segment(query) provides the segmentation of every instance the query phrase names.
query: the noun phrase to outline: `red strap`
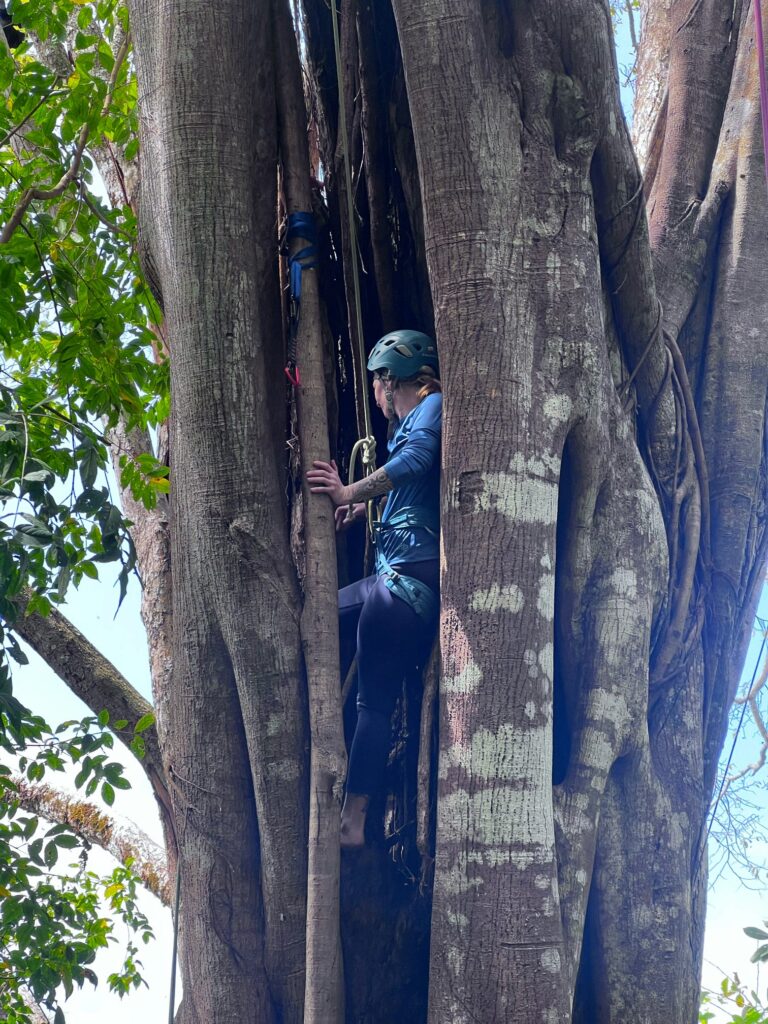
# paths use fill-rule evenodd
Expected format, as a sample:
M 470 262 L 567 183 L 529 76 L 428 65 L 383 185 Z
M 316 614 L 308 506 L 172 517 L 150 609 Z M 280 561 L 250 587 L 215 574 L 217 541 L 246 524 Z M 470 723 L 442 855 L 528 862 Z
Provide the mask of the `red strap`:
M 290 362 L 284 367 L 284 373 L 288 380 L 294 388 L 298 388 L 300 385 L 300 372 L 297 364 Z

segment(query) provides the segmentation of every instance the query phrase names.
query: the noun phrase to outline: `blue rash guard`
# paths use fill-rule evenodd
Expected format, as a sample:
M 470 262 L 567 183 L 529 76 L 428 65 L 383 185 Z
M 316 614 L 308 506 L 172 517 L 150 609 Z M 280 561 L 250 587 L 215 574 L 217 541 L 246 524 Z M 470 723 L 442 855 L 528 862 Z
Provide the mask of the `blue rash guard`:
M 431 394 L 426 397 L 401 420 L 388 443 L 390 455 L 385 467 L 394 489 L 388 497 L 382 518 L 382 527 L 378 542 L 387 561 L 395 568 L 405 569 L 409 563 L 437 559 L 439 554 L 440 458 L 442 411 L 442 394 Z M 418 526 L 390 527 L 385 525 L 406 509 L 417 513 L 428 527 Z

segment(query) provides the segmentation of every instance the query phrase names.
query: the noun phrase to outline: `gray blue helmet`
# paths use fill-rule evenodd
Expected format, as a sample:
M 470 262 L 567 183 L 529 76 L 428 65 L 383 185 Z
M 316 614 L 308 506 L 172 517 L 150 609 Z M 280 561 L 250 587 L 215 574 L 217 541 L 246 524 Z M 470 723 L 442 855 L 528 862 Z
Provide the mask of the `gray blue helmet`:
M 406 379 L 417 376 L 424 366 L 429 367 L 437 374 L 438 370 L 438 360 L 436 344 L 429 336 L 420 332 L 409 330 L 397 330 L 384 335 L 376 344 L 370 354 L 367 365 L 369 371 L 387 371 L 390 376 L 400 379 Z

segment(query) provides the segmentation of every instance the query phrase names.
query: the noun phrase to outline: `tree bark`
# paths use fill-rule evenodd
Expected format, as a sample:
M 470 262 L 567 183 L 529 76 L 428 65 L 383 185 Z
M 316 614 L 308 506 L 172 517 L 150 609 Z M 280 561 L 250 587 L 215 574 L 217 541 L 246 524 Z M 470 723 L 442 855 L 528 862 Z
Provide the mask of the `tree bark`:
M 454 0 L 395 0 L 396 40 L 387 0 L 375 0 L 360 31 L 363 141 L 382 143 L 375 116 L 388 104 L 390 148 L 364 149 L 372 250 L 363 305 L 366 336 L 379 329 L 374 290 L 394 319 L 431 316 L 428 269 L 444 386 L 440 735 L 429 1010 L 423 1010 L 429 898 L 408 875 L 408 828 L 391 793 L 387 840 L 343 872 L 348 1021 L 388 1024 L 391 1019 L 626 1024 L 695 1020 L 703 935 L 706 821 L 718 760 L 768 551 L 766 524 L 766 214 L 750 4 L 681 0 L 644 4 L 635 128 L 646 180 L 641 178 L 619 101 L 607 0 L 538 0 L 469 6 Z M 304 495 L 308 577 L 297 583 L 288 540 L 274 208 L 279 74 L 280 140 L 289 209 L 310 211 L 305 144 L 287 129 L 305 125 L 293 53 L 273 63 L 271 14 L 234 0 L 212 8 L 196 0 L 174 0 L 161 8 L 133 0 L 142 130 L 141 237 L 167 312 L 173 395 L 171 506 L 144 558 L 159 567 L 152 672 L 164 674 L 160 743 L 181 857 L 184 922 L 185 1024 L 298 1021 L 311 1020 L 340 1020 L 335 818 L 342 765 L 332 577 L 312 575 L 332 560 L 329 516 Z M 311 0 L 305 6 L 318 150 L 331 172 L 338 166 L 338 108 L 328 10 Z M 297 396 L 305 462 L 326 449 L 322 398 L 320 349 L 301 338 L 304 387 Z M 350 121 L 359 115 L 354 7 L 341 6 Z M 358 259 L 337 219 L 341 175 L 329 173 L 319 186 L 329 205 L 334 258 Z M 302 642 L 312 697 L 311 861 L 306 919 L 307 744 Z M 399 236 L 393 288 L 384 251 L 385 195 L 409 228 Z M 305 274 L 304 327 L 317 341 L 314 272 Z M 431 850 L 428 807 L 421 803 L 417 841 L 422 854 Z M 328 273 L 330 308 L 344 309 L 343 283 Z M 349 396 L 347 347 L 338 355 L 340 392 Z M 277 39 L 289 46 L 287 10 L 280 6 Z M 352 434 L 354 411 L 342 403 L 341 436 Z M 398 91 L 400 43 L 408 96 Z
M 340 686 L 334 508 L 325 496 L 313 496 L 305 482 L 302 487 L 305 570 L 301 634 L 308 685 L 310 733 L 311 737 L 305 995 L 303 1024 L 343 1024 L 344 1004 L 339 907 L 339 876 L 340 868 L 339 817 L 346 766 Z M 286 0 L 275 0 L 274 9 L 277 64 L 281 72 L 276 76 L 280 141 L 287 214 L 312 213 L 304 101 L 296 42 Z M 295 387 L 302 479 L 315 460 L 330 461 L 322 322 L 316 269 L 302 271 L 300 317 L 296 342 L 301 369 L 300 385 Z M 307 239 L 295 238 L 290 243 L 290 256 L 308 247 Z
M 182 954 L 185 987 L 184 1018 L 187 1022 L 301 1021 L 304 990 L 304 936 L 306 888 L 306 710 L 299 630 L 300 601 L 288 545 L 278 438 L 283 423 L 279 315 L 274 239 L 276 132 L 270 9 L 231 2 L 216 6 L 179 0 L 161 9 L 143 2 L 132 3 L 142 144 L 140 223 L 161 285 L 171 357 L 171 560 L 173 583 L 173 669 L 165 755 L 179 839 L 185 938 Z M 208 40 L 205 60 L 186 40 Z M 226 48 L 226 59 L 217 59 L 216 40 Z
M 713 185 L 708 218 L 667 259 L 661 240 L 687 228 L 671 195 L 686 192 L 684 157 L 665 138 L 654 187 L 671 197 L 658 207 L 653 261 L 645 225 L 640 184 L 617 99 L 607 4 L 512 5 L 482 14 L 448 3 L 395 2 L 419 162 L 431 283 L 445 389 L 441 739 L 430 1019 L 657 1021 L 694 1019 L 701 948 L 702 874 L 695 869 L 730 696 L 708 653 L 719 631 L 718 649 L 734 654 L 753 602 L 754 567 L 762 562 L 765 376 L 752 365 L 755 345 L 737 346 L 745 364 L 728 377 L 751 424 L 737 555 L 723 560 L 749 566 L 738 613 L 720 619 L 716 583 L 708 600 L 709 519 L 714 554 L 723 524 L 733 517 L 730 484 L 738 479 L 706 454 L 714 448 L 700 386 L 692 391 L 677 341 L 699 284 L 723 189 Z M 698 136 L 688 166 L 706 180 L 737 44 L 733 90 L 756 95 L 737 71 L 749 45 L 713 5 L 692 5 L 698 30 L 721 33 L 724 46 L 711 51 L 718 70 L 706 96 L 685 94 L 669 138 L 685 138 L 679 124 L 692 117 Z M 670 77 L 701 74 L 683 43 L 691 26 L 680 14 L 678 38 L 671 50 Z M 634 428 L 619 402 L 630 370 L 642 428 L 638 439 L 652 473 L 640 461 Z M 730 623 L 699 638 L 704 615 Z M 596 297 L 610 288 L 608 323 Z M 737 109 L 755 132 L 755 107 Z M 667 313 L 661 321 L 653 272 Z M 621 352 L 611 353 L 614 324 Z

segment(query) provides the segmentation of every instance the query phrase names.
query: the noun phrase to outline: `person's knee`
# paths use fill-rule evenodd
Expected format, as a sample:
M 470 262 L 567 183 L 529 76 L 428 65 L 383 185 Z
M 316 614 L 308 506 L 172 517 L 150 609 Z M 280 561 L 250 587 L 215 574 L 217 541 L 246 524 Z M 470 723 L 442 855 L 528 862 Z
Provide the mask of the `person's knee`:
M 373 716 L 380 716 L 389 719 L 394 709 L 395 697 L 390 697 L 386 694 L 376 692 L 372 693 L 358 690 L 357 700 L 356 703 L 358 714 L 364 713 Z

